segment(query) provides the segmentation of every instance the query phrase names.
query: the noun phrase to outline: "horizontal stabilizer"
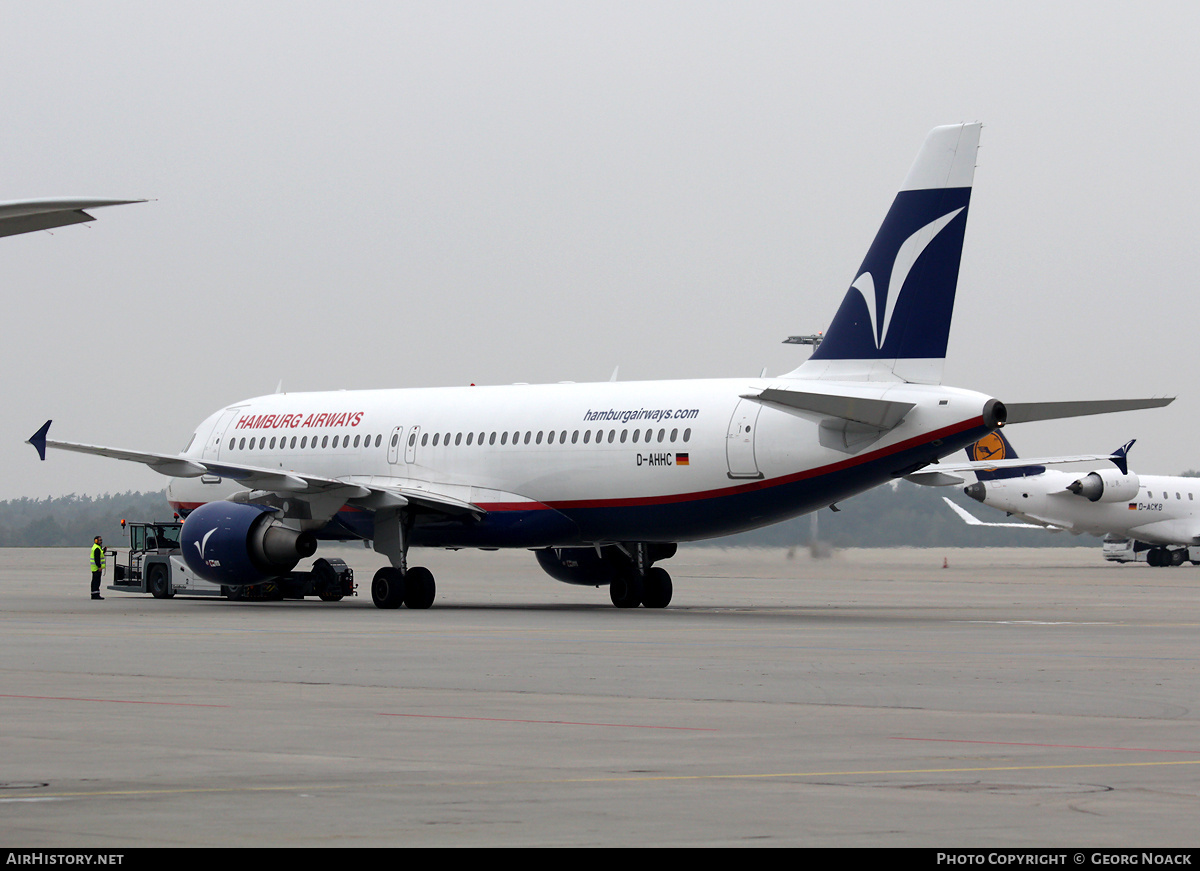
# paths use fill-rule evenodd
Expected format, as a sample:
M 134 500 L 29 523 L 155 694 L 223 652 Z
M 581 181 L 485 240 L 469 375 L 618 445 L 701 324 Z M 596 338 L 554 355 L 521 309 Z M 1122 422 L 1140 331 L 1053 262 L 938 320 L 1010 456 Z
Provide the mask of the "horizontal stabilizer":
M 913 403 L 891 401 L 865 397 L 823 393 L 813 393 L 773 388 L 768 388 L 757 394 L 744 395 L 743 397 L 777 404 L 804 411 L 840 418 L 884 430 L 895 427 L 913 407 Z
M 1076 401 L 1023 403 L 1005 403 L 1007 410 L 1007 423 L 1012 424 L 1134 410 L 1163 407 L 1174 401 L 1175 397 L 1156 397 L 1141 399 Z

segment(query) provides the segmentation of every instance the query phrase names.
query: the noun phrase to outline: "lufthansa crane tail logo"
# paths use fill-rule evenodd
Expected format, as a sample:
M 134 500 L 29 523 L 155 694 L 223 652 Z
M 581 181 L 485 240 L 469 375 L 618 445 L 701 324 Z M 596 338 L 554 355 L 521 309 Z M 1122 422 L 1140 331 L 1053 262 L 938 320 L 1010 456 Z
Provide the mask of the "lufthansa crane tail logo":
M 1005 443 L 997 433 L 991 433 L 979 440 L 972 447 L 972 456 L 975 461 L 993 461 L 1006 459 Z
M 206 548 L 207 542 L 212 535 L 217 531 L 218 527 L 214 527 L 205 534 L 199 542 L 193 542 L 199 552 L 200 558 L 203 563 L 212 567 L 219 567 L 220 563 L 219 560 L 210 560 L 206 559 L 204 553 Z
M 883 289 L 884 308 L 881 321 L 877 308 L 877 298 L 874 278 L 869 270 L 858 276 L 852 284 L 851 289 L 858 290 L 866 304 L 871 321 L 872 333 L 877 349 L 881 349 L 886 342 L 891 319 L 899 296 L 909 273 L 919 257 L 934 239 L 965 207 L 961 207 L 936 219 L 918 230 L 907 238 L 897 251 L 888 283 Z M 894 286 L 895 294 L 890 293 Z

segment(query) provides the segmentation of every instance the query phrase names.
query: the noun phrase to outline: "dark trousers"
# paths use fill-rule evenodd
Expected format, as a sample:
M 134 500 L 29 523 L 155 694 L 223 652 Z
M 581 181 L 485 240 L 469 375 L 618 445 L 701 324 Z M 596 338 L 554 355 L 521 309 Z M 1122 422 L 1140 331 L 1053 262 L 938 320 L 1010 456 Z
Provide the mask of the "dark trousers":
M 102 571 L 92 571 L 91 588 L 91 592 L 94 597 L 99 594 L 102 572 Z

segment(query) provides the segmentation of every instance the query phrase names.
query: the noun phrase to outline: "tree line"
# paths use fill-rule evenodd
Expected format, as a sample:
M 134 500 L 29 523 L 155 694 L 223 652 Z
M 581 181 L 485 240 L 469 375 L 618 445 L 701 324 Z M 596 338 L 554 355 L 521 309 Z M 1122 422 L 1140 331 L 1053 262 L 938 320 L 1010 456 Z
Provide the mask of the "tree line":
M 24 498 L 0 502 L 0 547 L 59 547 L 68 546 L 89 547 L 95 535 L 104 535 L 106 546 L 120 545 L 120 520 L 147 521 L 172 519 L 172 511 L 163 492 L 138 493 L 130 492 L 97 496 L 76 495 L 54 498 L 38 499 Z
M 838 511 L 823 509 L 816 514 L 819 538 L 837 547 L 900 547 L 1099 546 L 1099 538 L 1034 530 L 985 528 L 966 525 L 942 502 L 946 495 L 982 520 L 992 522 L 1004 520 L 1003 514 L 966 498 L 960 487 L 926 488 L 903 480 L 871 490 L 837 505 Z M 104 535 L 108 546 L 119 545 L 120 520 L 169 520 L 173 515 L 163 491 L 144 493 L 130 492 L 99 496 L 74 495 L 43 499 L 24 498 L 0 502 L 0 547 L 41 547 L 88 546 L 96 534 Z M 808 545 L 812 534 L 812 515 L 807 515 L 764 528 L 702 543 L 724 546 L 758 546 L 787 547 Z

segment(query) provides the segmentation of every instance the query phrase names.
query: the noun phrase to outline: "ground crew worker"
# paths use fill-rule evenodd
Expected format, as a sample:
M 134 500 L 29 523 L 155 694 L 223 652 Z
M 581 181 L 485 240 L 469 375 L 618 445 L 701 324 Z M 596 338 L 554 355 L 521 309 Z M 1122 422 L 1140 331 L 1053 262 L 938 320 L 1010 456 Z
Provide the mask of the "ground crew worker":
M 91 599 L 96 600 L 104 600 L 99 591 L 102 574 L 105 568 L 105 555 L 102 538 L 99 534 L 95 537 L 91 552 Z

